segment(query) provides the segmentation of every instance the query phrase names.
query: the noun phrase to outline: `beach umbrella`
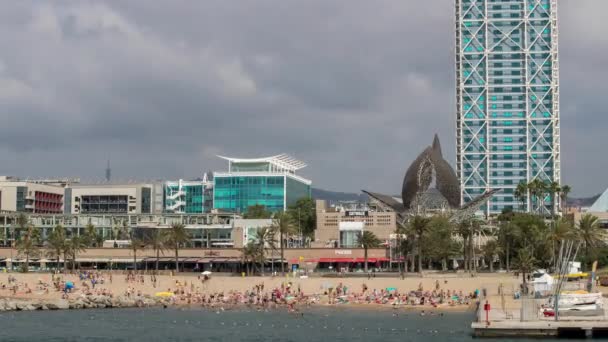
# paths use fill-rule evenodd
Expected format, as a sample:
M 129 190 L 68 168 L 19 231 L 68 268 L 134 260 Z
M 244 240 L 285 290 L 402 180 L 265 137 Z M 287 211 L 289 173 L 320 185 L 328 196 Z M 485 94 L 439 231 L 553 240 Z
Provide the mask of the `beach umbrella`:
M 212 274 L 212 272 L 210 271 L 205 271 L 200 274 L 204 275 L 208 275 L 207 276 Z
M 154 295 L 157 297 L 171 297 L 175 295 L 171 292 L 158 292 Z
M 70 281 L 67 281 L 65 284 L 65 289 L 73 289 L 74 287 L 74 283 Z
M 388 287 L 387 286 L 386 291 L 391 292 L 391 291 L 395 291 L 398 290 L 394 287 Z

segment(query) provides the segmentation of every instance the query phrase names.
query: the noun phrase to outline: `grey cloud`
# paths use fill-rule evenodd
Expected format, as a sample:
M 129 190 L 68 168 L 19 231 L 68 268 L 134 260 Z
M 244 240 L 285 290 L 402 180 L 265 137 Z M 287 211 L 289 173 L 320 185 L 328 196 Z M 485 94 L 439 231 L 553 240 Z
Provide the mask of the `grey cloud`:
M 0 173 L 28 176 L 70 175 L 101 179 L 106 158 L 111 157 L 115 176 L 123 178 L 158 178 L 195 177 L 205 170 L 223 168 L 215 153 L 246 157 L 288 152 L 310 164 L 303 172 L 319 187 L 352 192 L 364 188 L 387 192 L 398 190 L 405 167 L 438 131 L 448 159 L 454 160 L 455 93 L 454 88 L 454 20 L 452 0 L 414 1 L 328 1 L 324 0 L 292 1 L 262 0 L 240 2 L 207 0 L 41 2 L 32 0 L 5 3 L 0 14 L 0 118 L 0 160 Z M 607 26 L 600 16 L 603 0 L 565 0 L 560 2 L 561 31 L 563 180 L 573 185 L 575 194 L 599 193 L 596 183 L 603 181 L 601 171 L 608 163 L 593 156 L 594 142 L 601 139 L 606 128 L 602 87 L 608 68 L 603 62 Z M 595 19 L 588 23 L 589 7 Z

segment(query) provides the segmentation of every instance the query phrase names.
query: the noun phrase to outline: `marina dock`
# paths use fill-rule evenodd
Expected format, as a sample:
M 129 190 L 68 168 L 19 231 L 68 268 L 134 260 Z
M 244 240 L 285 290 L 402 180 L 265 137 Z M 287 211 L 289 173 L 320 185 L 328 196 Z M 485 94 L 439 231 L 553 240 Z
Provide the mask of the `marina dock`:
M 575 338 L 594 337 L 608 337 L 608 321 L 592 320 L 580 320 L 572 321 L 490 321 L 490 326 L 483 322 L 475 322 L 471 325 L 474 337 L 571 337 Z

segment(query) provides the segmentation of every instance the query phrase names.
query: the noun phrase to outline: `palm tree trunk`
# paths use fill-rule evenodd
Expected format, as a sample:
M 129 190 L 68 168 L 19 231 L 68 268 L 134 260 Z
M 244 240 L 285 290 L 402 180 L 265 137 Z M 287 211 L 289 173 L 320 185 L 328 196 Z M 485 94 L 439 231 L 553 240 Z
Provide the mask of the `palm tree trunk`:
M 176 243 L 175 250 L 175 266 L 176 274 L 179 273 L 179 263 L 178 250 L 179 248 L 177 244 Z
M 489 268 L 491 273 L 495 272 L 494 271 L 493 265 L 494 263 L 492 259 L 492 257 L 490 257 L 489 260 Z
M 26 260 L 25 269 L 25 273 L 29 272 L 29 253 L 26 253 Z
M 74 251 L 72 255 L 73 259 L 72 266 L 72 272 L 75 272 L 76 266 L 76 252 Z
M 155 266 L 156 272 L 157 274 L 159 270 L 159 257 L 160 251 L 158 248 L 156 251 L 156 262 Z
M 506 268 L 507 272 L 510 272 L 510 248 L 509 243 L 507 243 L 506 248 Z
M 364 249 L 364 270 L 366 274 L 368 271 L 368 250 L 366 246 Z
M 285 274 L 284 265 L 284 246 L 283 237 L 283 233 L 284 232 L 280 231 L 280 240 L 281 258 L 281 271 L 283 275 Z M 272 262 L 274 263 L 274 259 Z
M 422 273 L 422 246 L 419 240 L 418 247 L 418 269 L 419 273 Z
M 60 254 L 62 253 L 59 251 L 57 252 L 56 265 L 56 272 L 60 271 L 59 270 Z
M 467 237 L 463 237 L 463 258 L 464 268 L 465 272 L 467 272 L 469 268 L 468 254 L 468 250 L 467 245 L 468 247 Z
M 136 258 L 137 252 L 134 248 L 134 271 L 137 271 L 137 263 Z

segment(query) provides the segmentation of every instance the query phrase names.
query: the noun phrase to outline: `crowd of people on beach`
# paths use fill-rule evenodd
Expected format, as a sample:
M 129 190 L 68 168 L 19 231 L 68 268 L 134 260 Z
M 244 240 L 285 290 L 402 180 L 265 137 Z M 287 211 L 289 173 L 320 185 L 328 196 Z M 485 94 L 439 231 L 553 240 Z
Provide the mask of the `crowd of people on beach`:
M 287 307 L 289 311 L 297 311 L 297 307 L 315 305 L 342 305 L 346 304 L 391 306 L 395 308 L 400 307 L 420 307 L 436 308 L 442 306 L 467 306 L 474 302 L 478 295 L 478 291 L 470 293 L 442 288 L 440 282 L 436 281 L 434 289 L 424 289 L 421 282 L 417 289 L 400 291 L 396 288 L 371 289 L 364 282 L 359 289 L 352 289 L 341 282 L 336 285 L 325 283 L 314 293 L 304 293 L 299 282 L 286 280 L 279 286 L 268 288 L 263 282 L 256 284 L 246 291 L 227 290 L 223 291 L 208 291 L 206 285 L 210 280 L 209 276 L 200 276 L 196 277 L 172 277 L 173 281 L 162 295 L 167 296 L 174 305 L 194 305 L 211 308 L 224 309 L 241 306 L 247 306 L 263 310 L 281 307 Z M 100 295 L 112 297 L 116 295 L 127 297 L 154 296 L 154 293 L 145 293 L 144 287 L 148 281 L 154 289 L 161 290 L 156 274 L 147 275 L 131 272 L 125 272 L 124 281 L 127 286 L 121 293 L 114 294 L 110 286 L 113 282 L 113 274 L 109 272 L 84 271 L 74 275 L 52 274 L 50 284 L 39 279 L 34 288 L 26 282 L 18 282 L 16 278 L 9 275 L 7 284 L 0 283 L 1 290 L 9 290 L 13 296 L 18 294 L 26 295 L 31 294 L 33 289 L 42 294 L 48 294 L 52 291 L 60 293 L 62 298 L 68 299 L 72 296 L 87 295 Z M 447 288 L 447 280 L 443 285 Z

